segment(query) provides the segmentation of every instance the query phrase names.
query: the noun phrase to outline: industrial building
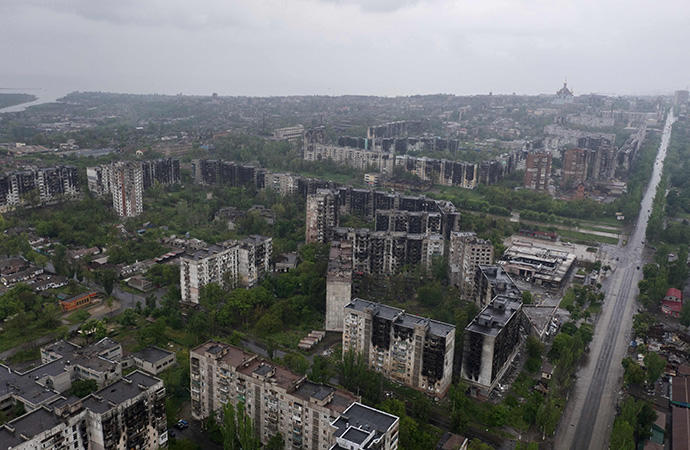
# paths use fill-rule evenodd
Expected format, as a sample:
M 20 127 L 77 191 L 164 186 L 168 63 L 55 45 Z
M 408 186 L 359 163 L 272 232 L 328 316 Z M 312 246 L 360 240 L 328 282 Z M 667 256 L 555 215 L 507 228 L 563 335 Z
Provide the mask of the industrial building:
M 493 298 L 500 295 L 506 297 L 521 299 L 522 293 L 510 276 L 501 265 L 479 265 L 476 270 L 475 275 L 473 300 L 481 309 L 489 304 Z
M 444 396 L 451 384 L 453 365 L 456 326 L 410 314 L 400 309 L 385 305 L 355 298 L 344 308 L 344 324 L 342 341 L 343 353 L 353 352 L 364 356 L 370 368 L 382 373 L 385 377 L 439 398 Z
M 210 246 L 182 256 L 180 260 L 180 279 L 181 299 L 183 303 L 199 303 L 200 289 L 208 283 L 214 283 L 231 288 L 239 286 L 252 287 L 266 274 L 270 272 L 270 264 L 272 253 L 272 238 L 253 235 L 241 241 L 230 241 Z
M 527 241 L 513 241 L 512 245 L 506 249 L 499 263 L 507 273 L 545 287 L 560 288 L 567 279 L 575 264 L 576 258 L 574 254 L 564 250 L 543 246 Z
M 352 246 L 349 242 L 333 241 L 330 246 L 326 282 L 326 311 L 325 330 L 342 332 L 343 328 L 343 321 L 344 307 L 350 302 L 352 295 L 353 263 L 352 250 Z
M 481 311 L 465 329 L 461 370 L 461 378 L 472 386 L 478 388 L 481 394 L 488 395 L 503 375 L 515 356 L 520 345 L 522 320 L 521 309 L 521 300 L 499 294 L 486 306 Z
M 19 207 L 28 203 L 35 206 L 65 199 L 73 198 L 80 193 L 80 189 L 77 168 L 70 166 L 57 166 L 57 167 L 34 169 L 28 169 L 0 175 L 0 213 L 15 207 Z
M 552 160 L 552 156 L 550 152 L 529 152 L 526 161 L 526 166 L 523 185 L 527 188 L 535 190 L 544 191 L 548 190 L 550 183 Z
M 476 233 L 472 232 L 452 232 L 450 236 L 450 245 L 448 257 L 449 273 L 449 283 L 460 290 L 461 296 L 464 300 L 472 301 L 474 299 L 475 289 L 474 285 L 477 268 L 481 265 L 488 265 L 493 263 L 494 251 L 493 244 L 489 241 L 477 237 Z
M 369 449 L 396 450 L 398 445 L 398 417 L 360 404 L 357 397 L 346 391 L 310 381 L 305 377 L 232 345 L 215 342 L 208 342 L 190 350 L 190 387 L 193 418 L 200 420 L 206 419 L 212 414 L 222 418 L 223 406 L 229 402 L 235 406 L 241 402 L 246 412 L 252 419 L 261 442 L 265 444 L 275 435 L 279 433 L 283 436 L 286 448 L 298 448 L 319 450 L 340 449 Z

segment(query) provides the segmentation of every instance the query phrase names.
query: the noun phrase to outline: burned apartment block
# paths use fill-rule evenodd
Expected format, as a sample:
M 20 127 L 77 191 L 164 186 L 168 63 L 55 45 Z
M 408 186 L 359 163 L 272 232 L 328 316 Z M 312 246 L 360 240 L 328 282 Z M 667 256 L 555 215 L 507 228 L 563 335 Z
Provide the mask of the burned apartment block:
M 192 163 L 192 170 L 195 182 L 199 184 L 214 185 L 223 185 L 231 187 L 242 187 L 252 189 L 263 189 L 265 185 L 266 170 L 253 165 L 236 163 L 232 161 L 214 160 L 201 160 L 194 160 Z
M 476 269 L 474 283 L 474 294 L 472 300 L 476 303 L 478 307 L 482 308 L 491 302 L 492 299 L 499 295 L 518 299 L 522 299 L 522 293 L 510 276 L 501 265 L 480 265 Z
M 477 269 L 480 265 L 488 265 L 493 263 L 494 251 L 493 244 L 489 241 L 477 237 L 476 233 L 472 232 L 451 232 L 448 258 L 449 272 L 449 283 L 460 290 L 461 298 L 470 301 L 474 300 L 475 288 L 475 276 Z
M 143 212 L 143 171 L 140 163 L 131 161 L 124 161 L 115 163 L 110 166 L 110 185 L 112 196 L 113 207 L 119 216 L 124 217 L 133 217 L 137 216 Z
M 406 172 L 413 174 L 423 181 L 446 186 L 456 186 L 470 189 L 474 189 L 478 184 L 478 164 L 459 161 L 452 161 L 441 159 L 435 159 L 424 157 L 415 157 L 407 155 L 395 155 L 395 166 L 401 168 Z
M 325 330 L 342 332 L 344 307 L 350 302 L 352 295 L 353 267 L 352 246 L 349 242 L 333 241 L 330 246 L 326 282 L 326 309 Z
M 342 339 L 343 355 L 350 351 L 364 356 L 370 368 L 382 373 L 387 379 L 412 387 L 435 397 L 440 398 L 444 396 L 451 384 L 453 366 L 455 335 L 455 326 L 445 323 L 407 313 L 403 310 L 385 305 L 355 298 L 345 307 L 343 335 Z
M 522 304 L 521 300 L 506 296 L 498 295 L 486 306 L 481 311 L 465 329 L 461 370 L 461 378 L 472 386 L 477 388 L 482 395 L 487 395 L 494 389 L 514 358 L 520 346 L 521 338 L 522 315 L 521 310 Z
M 165 407 L 165 389 L 162 380 L 139 371 L 133 372 L 123 377 L 110 371 L 114 363 L 118 365 L 122 347 L 107 339 L 88 347 L 82 348 L 62 341 L 41 349 L 43 364 L 24 373 L 0 365 L 0 409 L 5 410 L 21 403 L 27 412 L 23 415 L 0 426 L 0 442 L 5 448 L 22 449 L 126 449 L 135 448 L 152 450 L 167 446 L 167 425 Z M 81 399 L 67 395 L 72 379 L 96 379 L 101 389 Z
M 319 189 L 316 193 L 308 196 L 306 204 L 306 236 L 305 240 L 307 244 L 315 242 L 322 243 L 326 243 L 333 239 L 333 229 L 338 226 L 339 209 L 338 202 L 338 195 L 337 191 L 328 189 Z
M 320 450 L 339 449 L 369 449 L 396 450 L 398 441 L 398 418 L 394 416 L 360 404 L 356 396 L 344 390 L 312 382 L 305 377 L 232 345 L 215 342 L 208 342 L 190 351 L 190 384 L 192 415 L 196 420 L 204 420 L 213 414 L 222 419 L 224 405 L 230 403 L 235 406 L 242 402 L 246 413 L 252 419 L 261 442 L 265 444 L 276 434 L 282 434 L 286 448 L 295 448 Z
M 143 188 L 148 189 L 157 183 L 163 185 L 180 184 L 180 162 L 178 159 L 166 158 L 164 159 L 146 160 L 141 162 L 143 174 Z
M 350 147 L 343 147 L 335 145 L 321 144 L 315 144 L 305 147 L 302 158 L 306 161 L 330 161 L 359 170 L 366 171 L 375 170 L 385 174 L 392 174 L 395 161 L 392 153 L 368 150 Z
M 538 285 L 548 288 L 560 288 L 568 279 L 570 274 L 575 267 L 576 255 L 561 247 L 538 245 L 530 241 L 514 241 L 512 245 L 506 249 L 499 263 L 507 273 Z
M 25 204 L 37 205 L 49 203 L 65 199 L 73 198 L 79 194 L 80 190 L 78 172 L 77 167 L 67 166 L 56 166 L 58 167 L 22 170 L 4 174 L 0 174 L 0 213 L 15 207 L 19 207 Z
M 270 263 L 272 255 L 272 238 L 256 235 L 252 235 L 240 241 L 231 240 L 218 244 L 209 246 L 192 253 L 185 253 L 180 259 L 180 280 L 181 302 L 198 304 L 202 287 L 210 283 L 217 283 L 222 286 L 233 288 L 238 287 L 252 287 L 264 276 L 270 272 Z
M 368 127 L 367 130 L 367 139 L 373 140 L 379 138 L 385 138 L 402 137 L 410 135 L 417 135 L 422 133 L 423 129 L 423 122 L 416 120 L 404 120 L 402 121 L 396 121 Z
M 333 239 L 343 242 L 349 242 L 352 247 L 354 271 L 374 275 L 387 275 L 399 273 L 406 267 L 420 265 L 429 269 L 434 259 L 444 255 L 445 242 L 441 234 L 414 234 L 403 232 L 380 232 L 362 229 L 339 227 L 333 230 Z

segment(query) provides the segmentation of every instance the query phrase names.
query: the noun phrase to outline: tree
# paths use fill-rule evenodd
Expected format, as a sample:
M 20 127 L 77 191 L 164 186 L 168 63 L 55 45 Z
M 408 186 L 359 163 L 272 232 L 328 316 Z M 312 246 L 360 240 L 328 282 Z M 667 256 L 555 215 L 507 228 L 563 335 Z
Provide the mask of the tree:
M 612 430 L 610 446 L 611 449 L 630 450 L 635 450 L 634 428 L 627 421 L 623 420 L 619 417 L 617 417 Z
M 98 341 L 106 336 L 107 330 L 105 324 L 102 320 L 93 319 L 89 319 L 80 326 L 79 331 L 85 338 L 88 342 L 93 340 Z
M 264 449 L 269 450 L 282 450 L 286 447 L 285 446 L 284 440 L 282 434 L 278 433 L 270 437 L 270 439 L 264 448 Z
M 116 277 L 116 273 L 111 269 L 106 269 L 99 271 L 97 276 L 97 280 L 102 286 L 106 294 L 106 295 L 110 296 L 112 294 Z
M 666 360 L 655 352 L 648 352 L 644 358 L 645 367 L 647 368 L 647 381 L 651 386 L 655 383 L 664 371 L 666 366 Z
M 644 371 L 641 366 L 634 361 L 630 358 L 624 358 L 622 362 L 624 369 L 624 380 L 627 386 L 634 385 L 642 385 L 645 380 L 645 375 Z
M 522 300 L 523 304 L 527 304 L 528 305 L 533 303 L 533 299 L 532 295 L 530 291 L 525 290 L 525 291 L 522 292 Z
M 223 423 L 221 430 L 223 437 L 223 446 L 224 450 L 239 450 L 237 439 L 237 429 L 235 413 L 235 409 L 231 402 L 227 402 L 223 409 Z
M 81 398 L 85 397 L 91 393 L 97 391 L 98 387 L 96 380 L 92 379 L 87 379 L 83 380 L 79 379 L 72 382 L 72 385 L 69 391 L 74 396 Z
M 682 307 L 680 315 L 680 322 L 683 326 L 688 327 L 690 327 L 690 302 L 685 302 Z

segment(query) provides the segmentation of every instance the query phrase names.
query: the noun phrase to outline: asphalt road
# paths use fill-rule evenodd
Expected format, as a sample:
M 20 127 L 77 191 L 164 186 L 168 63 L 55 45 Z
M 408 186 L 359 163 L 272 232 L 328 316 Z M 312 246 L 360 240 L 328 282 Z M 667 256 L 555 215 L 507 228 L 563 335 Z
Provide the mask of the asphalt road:
M 619 246 L 614 253 L 619 259 L 616 269 L 605 285 L 606 297 L 594 334 L 588 361 L 579 371 L 578 378 L 556 435 L 555 448 L 560 450 L 607 449 L 614 417 L 618 393 L 622 383 L 623 370 L 621 362 L 631 337 L 632 320 L 636 307 L 636 298 L 638 294 L 638 283 L 642 277 L 644 243 L 647 224 L 661 174 L 673 123 L 675 118 L 669 113 L 664 129 L 652 176 L 642 201 L 638 218 L 634 230 L 625 247 Z

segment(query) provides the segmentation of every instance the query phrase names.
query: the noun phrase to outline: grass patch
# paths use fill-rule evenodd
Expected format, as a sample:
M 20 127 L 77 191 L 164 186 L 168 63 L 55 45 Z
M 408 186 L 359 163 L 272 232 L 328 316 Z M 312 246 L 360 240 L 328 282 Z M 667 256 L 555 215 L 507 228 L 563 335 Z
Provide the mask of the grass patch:
M 14 353 L 7 361 L 11 364 L 16 364 L 23 363 L 31 361 L 39 360 L 41 356 L 39 347 L 32 347 L 30 348 L 22 349 Z
M 586 245 L 593 242 L 596 243 L 596 242 L 615 245 L 619 242 L 617 238 L 596 235 L 580 232 L 565 230 L 558 230 L 557 232 L 562 238 L 564 237 L 577 243 L 582 243 Z
M 70 324 L 74 324 L 81 323 L 89 319 L 91 315 L 90 314 L 88 310 L 84 309 L 80 309 L 70 314 L 67 318 L 67 320 Z

